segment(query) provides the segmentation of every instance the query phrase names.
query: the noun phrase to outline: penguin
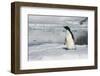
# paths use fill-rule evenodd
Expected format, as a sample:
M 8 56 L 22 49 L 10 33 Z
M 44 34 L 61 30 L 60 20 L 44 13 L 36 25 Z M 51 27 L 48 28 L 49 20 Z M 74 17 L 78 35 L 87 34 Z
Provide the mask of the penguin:
M 66 45 L 66 48 L 69 50 L 75 50 L 75 41 L 74 36 L 69 27 L 68 26 L 64 26 L 64 27 L 66 30 L 65 41 L 64 45 Z

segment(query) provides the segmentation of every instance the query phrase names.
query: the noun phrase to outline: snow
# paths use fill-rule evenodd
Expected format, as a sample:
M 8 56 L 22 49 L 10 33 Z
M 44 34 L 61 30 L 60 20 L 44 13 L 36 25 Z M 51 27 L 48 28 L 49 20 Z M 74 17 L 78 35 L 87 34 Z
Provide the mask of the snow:
M 75 59 L 83 59 L 88 57 L 88 42 L 87 44 L 88 40 L 87 40 L 88 38 L 88 20 L 82 23 L 82 24 L 79 22 L 85 21 L 83 20 L 87 18 L 85 17 L 76 17 L 70 16 L 72 17 L 66 16 L 64 17 L 60 16 L 62 17 L 56 16 L 44 16 L 32 15 L 30 16 L 29 17 L 29 23 L 28 27 L 29 25 L 28 42 L 28 59 L 29 61 L 36 60 L 58 60 Z M 70 50 L 66 49 L 66 46 L 64 45 L 65 41 L 66 31 L 64 28 L 64 26 L 69 26 L 73 34 L 75 39 L 75 43 L 76 49 L 74 50 Z
M 56 23 L 54 27 L 54 25 L 52 26 L 53 25 L 49 26 L 45 26 L 45 27 L 41 25 L 38 25 L 38 28 L 37 26 L 31 27 L 31 26 L 29 27 L 28 42 L 28 59 L 29 61 L 36 60 L 61 60 L 65 59 L 63 60 L 70 59 L 83 59 L 88 57 L 88 48 L 86 42 L 87 41 L 83 39 L 87 39 L 87 29 L 80 28 L 82 29 L 76 28 L 72 28 L 72 32 L 73 32 L 75 38 L 75 42 L 81 43 L 76 45 L 76 49 L 74 50 L 67 50 L 65 45 L 64 44 L 65 40 L 65 36 L 66 32 L 64 29 L 64 27 L 57 27 Z M 83 45 L 80 45 L 81 44 Z
M 66 31 L 63 26 L 61 26 L 57 24 L 51 24 L 51 26 L 48 24 L 42 24 L 36 25 L 38 24 L 35 25 L 34 23 L 34 26 L 30 25 L 29 26 L 28 40 L 28 44 L 30 45 L 40 43 L 38 44 L 45 43 L 49 43 L 47 42 L 51 43 L 49 42 L 54 43 L 64 43 L 65 41 Z M 70 28 L 74 36 L 75 40 L 76 43 L 85 44 L 87 43 L 88 35 L 88 33 L 87 28 L 83 28 L 77 27 L 75 28 Z M 84 42 L 82 43 L 80 43 L 80 40 Z
M 29 49 L 28 54 L 28 59 L 29 61 L 36 60 L 59 60 L 74 59 L 81 59 L 88 58 L 88 46 L 86 45 L 76 45 L 76 49 L 74 50 L 69 50 L 65 48 L 67 47 L 63 44 L 53 44 L 55 43 L 51 44 L 45 43 L 46 44 L 37 45 L 29 46 L 29 47 L 28 51 Z

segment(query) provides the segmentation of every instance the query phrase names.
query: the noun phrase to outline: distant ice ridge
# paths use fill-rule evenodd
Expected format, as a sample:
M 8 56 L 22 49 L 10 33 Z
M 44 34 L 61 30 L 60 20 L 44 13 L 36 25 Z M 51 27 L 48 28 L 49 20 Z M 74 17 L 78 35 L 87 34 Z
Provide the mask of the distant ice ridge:
M 64 49 L 67 47 L 65 45 L 61 44 L 44 44 L 36 46 L 30 46 L 29 49 L 28 57 L 29 55 L 28 59 L 29 57 L 29 61 L 36 60 L 62 60 L 65 59 L 63 60 L 70 59 L 81 59 L 88 58 L 88 46 L 86 45 L 76 45 L 76 50 L 68 50 Z

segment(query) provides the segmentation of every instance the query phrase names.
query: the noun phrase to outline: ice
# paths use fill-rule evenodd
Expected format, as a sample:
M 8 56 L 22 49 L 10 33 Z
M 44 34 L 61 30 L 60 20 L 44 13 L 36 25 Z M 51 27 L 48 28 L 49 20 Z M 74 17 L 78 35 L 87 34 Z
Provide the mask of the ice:
M 29 61 L 38 60 L 58 60 L 75 59 L 81 59 L 88 58 L 88 25 L 87 27 L 88 23 L 88 18 L 86 17 L 78 17 L 72 16 L 68 17 L 64 16 L 66 17 L 61 16 L 57 17 L 59 16 L 39 16 L 41 15 L 37 16 L 33 15 L 31 16 L 30 14 L 29 19 L 29 27 L 28 32 L 29 30 L 28 37 L 28 59 Z M 71 30 L 74 36 L 74 40 L 76 48 L 75 50 L 70 50 L 66 49 L 66 46 L 64 45 L 65 41 L 66 33 L 66 28 L 65 30 L 64 26 L 68 26 Z
M 30 61 L 35 60 L 59 60 L 74 59 L 81 59 L 88 58 L 88 46 L 86 45 L 76 45 L 76 49 L 74 50 L 67 50 L 65 45 L 63 44 L 46 44 L 48 43 L 44 44 L 35 46 L 37 45 L 33 46 L 35 45 L 31 46 L 29 46 L 29 51 L 28 56 L 29 56 L 28 60 Z
M 70 59 L 83 59 L 88 57 L 88 46 L 87 46 L 88 44 L 87 41 L 88 43 L 87 38 L 88 40 L 87 28 L 78 28 L 80 27 L 75 28 L 71 28 L 71 29 L 73 33 L 75 38 L 76 48 L 75 50 L 70 50 L 66 49 L 66 46 L 64 45 L 65 39 L 66 30 L 64 30 L 64 27 L 60 26 L 59 27 L 56 25 L 51 25 L 51 23 L 49 27 L 49 25 L 44 27 L 43 25 L 38 25 L 38 28 L 35 24 L 33 28 L 31 25 L 31 28 L 29 28 L 28 44 L 28 59 L 29 61 L 36 60 L 61 60 L 65 59 L 63 60 Z

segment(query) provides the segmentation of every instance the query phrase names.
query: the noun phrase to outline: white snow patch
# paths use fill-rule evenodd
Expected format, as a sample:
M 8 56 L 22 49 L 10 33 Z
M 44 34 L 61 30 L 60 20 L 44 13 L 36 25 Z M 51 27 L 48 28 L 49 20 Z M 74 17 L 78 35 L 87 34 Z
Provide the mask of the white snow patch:
M 76 45 L 76 49 L 74 50 L 67 50 L 65 45 L 61 44 L 44 44 L 35 46 L 33 45 L 34 46 L 29 46 L 28 60 L 59 60 L 74 59 L 79 59 L 88 58 L 88 46 L 86 45 Z

